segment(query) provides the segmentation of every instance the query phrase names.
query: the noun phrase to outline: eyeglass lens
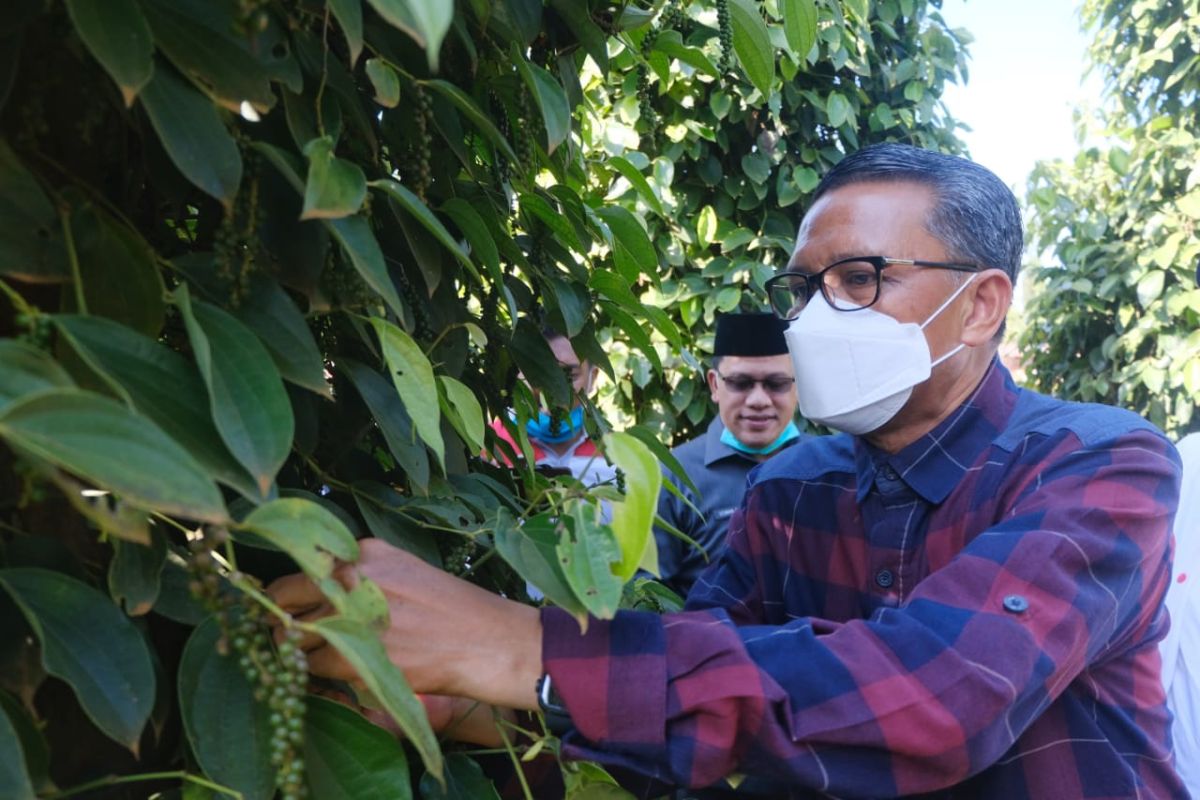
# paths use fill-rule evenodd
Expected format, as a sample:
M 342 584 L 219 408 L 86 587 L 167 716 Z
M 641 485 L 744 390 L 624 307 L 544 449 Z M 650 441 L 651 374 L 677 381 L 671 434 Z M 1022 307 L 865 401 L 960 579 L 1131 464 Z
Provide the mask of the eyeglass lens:
M 758 384 L 762 384 L 765 391 L 771 394 L 780 394 L 788 391 L 794 386 L 794 379 L 786 376 L 771 376 L 760 379 L 742 375 L 721 376 L 729 390 L 738 393 L 748 393 Z
M 871 305 L 877 299 L 879 288 L 879 270 L 872 263 L 865 261 L 847 261 L 833 265 L 820 273 L 820 280 L 826 300 L 835 307 L 844 310 L 850 310 Z M 810 288 L 814 282 L 811 276 L 797 275 L 783 276 L 780 281 L 772 286 L 770 301 L 775 311 L 784 318 L 793 319 L 803 310 L 810 298 Z

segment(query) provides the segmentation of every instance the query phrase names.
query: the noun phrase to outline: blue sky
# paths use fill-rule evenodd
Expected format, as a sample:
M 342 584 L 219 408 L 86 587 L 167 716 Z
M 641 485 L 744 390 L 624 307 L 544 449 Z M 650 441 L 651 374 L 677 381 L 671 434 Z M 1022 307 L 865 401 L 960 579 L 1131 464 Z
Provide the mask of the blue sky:
M 993 170 L 1023 198 L 1026 177 L 1037 160 L 1072 156 L 1076 150 L 1071 110 L 1080 99 L 1090 98 L 1093 105 L 1098 94 L 1098 80 L 1092 76 L 1083 84 L 1086 40 L 1079 28 L 1078 0 L 945 0 L 942 15 L 950 26 L 967 28 L 976 38 L 970 49 L 970 78 L 965 87 L 949 85 L 944 100 L 952 115 L 971 126 L 974 131 L 963 134 L 974 160 Z

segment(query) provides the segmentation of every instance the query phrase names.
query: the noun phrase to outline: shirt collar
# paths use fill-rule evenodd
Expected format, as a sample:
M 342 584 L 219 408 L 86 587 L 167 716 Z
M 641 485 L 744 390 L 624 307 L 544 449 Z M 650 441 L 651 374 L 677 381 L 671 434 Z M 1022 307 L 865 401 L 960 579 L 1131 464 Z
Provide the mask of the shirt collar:
M 1020 393 L 1006 368 L 995 357 L 977 388 L 965 402 L 932 430 L 895 454 L 889 454 L 869 444 L 860 437 L 855 437 L 855 453 L 857 476 L 857 499 L 861 503 L 874 484 L 877 471 L 887 466 L 902 480 L 929 503 L 940 504 L 959 483 L 965 473 L 1004 428 Z
M 754 463 L 758 463 L 755 459 L 728 446 L 721 441 L 721 436 L 726 428 L 718 415 L 710 424 L 705 434 L 704 457 L 704 466 L 708 467 L 718 461 L 728 458 L 738 458 Z

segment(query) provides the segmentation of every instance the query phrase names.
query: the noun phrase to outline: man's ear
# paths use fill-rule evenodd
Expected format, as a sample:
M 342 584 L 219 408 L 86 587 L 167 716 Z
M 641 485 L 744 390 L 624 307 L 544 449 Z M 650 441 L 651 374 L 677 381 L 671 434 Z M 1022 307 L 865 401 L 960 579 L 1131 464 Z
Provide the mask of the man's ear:
M 988 269 L 978 274 L 973 283 L 971 297 L 972 302 L 968 305 L 961 341 L 972 348 L 991 342 L 1003 324 L 1012 302 L 1013 288 L 1011 280 L 1006 273 L 998 269 Z
M 716 401 L 717 383 L 717 373 L 715 369 L 709 369 L 706 376 L 711 395 L 714 402 Z

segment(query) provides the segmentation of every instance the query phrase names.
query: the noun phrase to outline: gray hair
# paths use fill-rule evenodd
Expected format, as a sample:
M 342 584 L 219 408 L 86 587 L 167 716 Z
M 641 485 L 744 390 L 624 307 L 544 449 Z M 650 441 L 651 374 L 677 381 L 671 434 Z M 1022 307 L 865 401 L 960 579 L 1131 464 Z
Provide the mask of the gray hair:
M 814 202 L 827 192 L 853 183 L 910 181 L 928 186 L 933 190 L 936 204 L 926 223 L 927 230 L 947 247 L 951 258 L 984 267 L 1003 270 L 1015 284 L 1020 265 L 1023 246 L 1023 234 L 1020 212 L 1015 196 L 994 173 L 969 160 L 900 143 L 885 143 L 869 146 L 848 155 L 824 175 L 813 196 Z

